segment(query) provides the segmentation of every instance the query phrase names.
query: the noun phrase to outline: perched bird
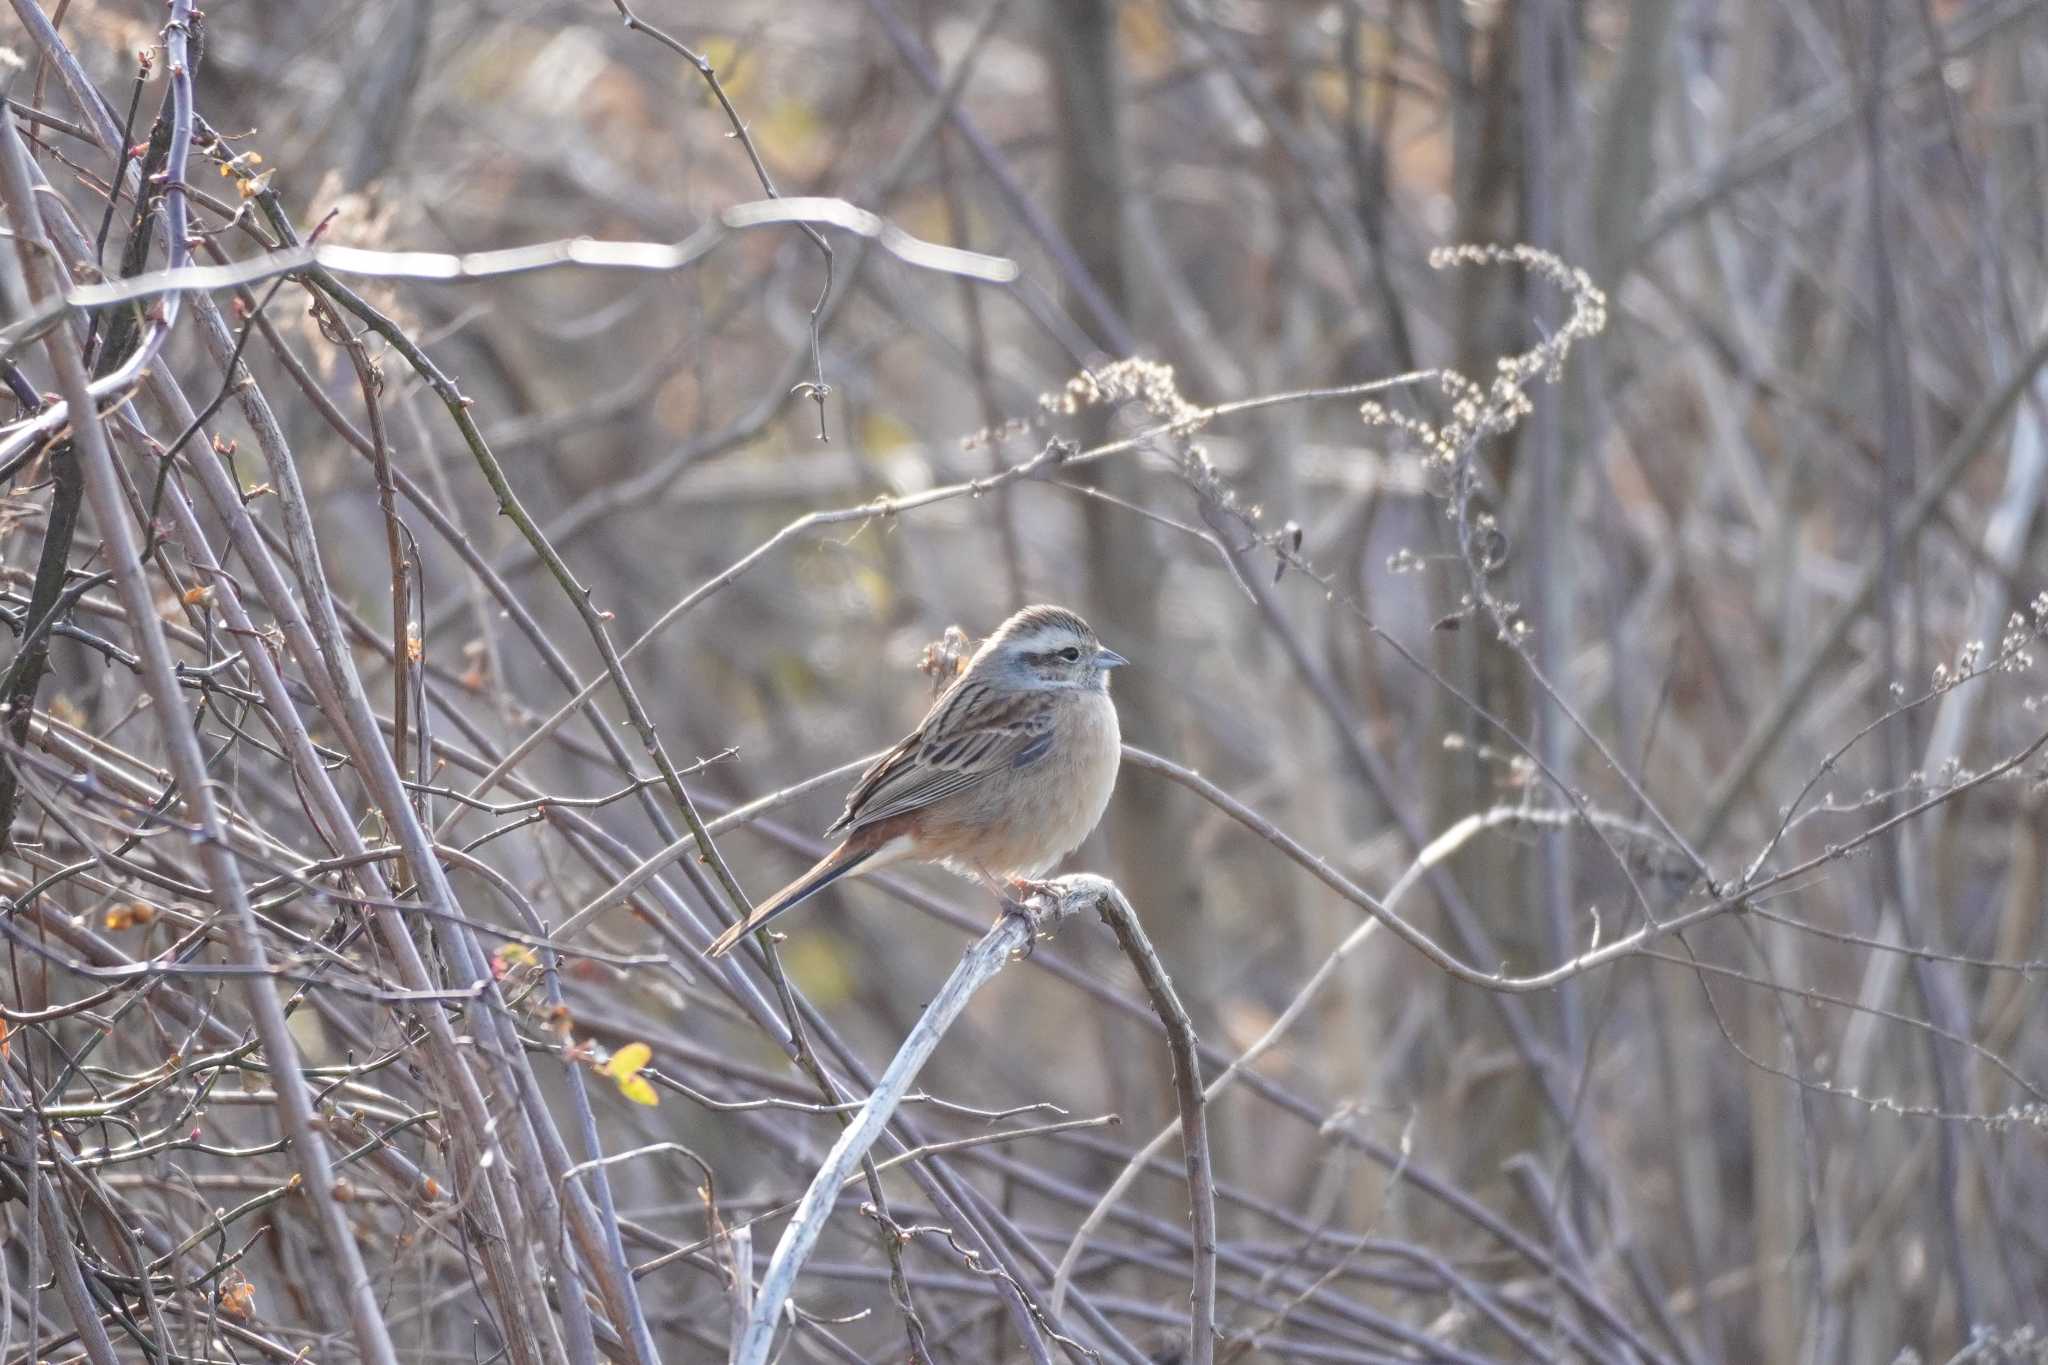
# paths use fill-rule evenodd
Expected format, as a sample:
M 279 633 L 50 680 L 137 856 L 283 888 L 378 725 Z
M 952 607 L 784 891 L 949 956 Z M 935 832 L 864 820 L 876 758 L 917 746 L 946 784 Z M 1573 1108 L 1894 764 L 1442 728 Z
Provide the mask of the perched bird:
M 1078 847 L 1097 824 L 1111 795 L 1120 759 L 1120 730 L 1108 687 L 1110 671 L 1128 661 L 1103 645 L 1082 618 L 1058 606 L 1038 605 L 1019 610 L 986 640 L 913 731 L 862 774 L 826 837 L 844 839 L 818 863 L 719 936 L 708 952 L 721 957 L 747 935 L 841 877 L 862 874 L 903 861 L 940 863 L 1003 894 L 1031 891 L 1037 878 Z

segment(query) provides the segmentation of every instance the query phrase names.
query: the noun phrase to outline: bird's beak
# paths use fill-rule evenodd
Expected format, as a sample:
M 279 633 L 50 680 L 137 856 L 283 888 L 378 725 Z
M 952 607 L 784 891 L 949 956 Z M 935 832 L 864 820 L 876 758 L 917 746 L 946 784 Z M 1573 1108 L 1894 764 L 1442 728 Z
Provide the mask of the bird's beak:
M 1105 647 L 1099 647 L 1096 659 L 1098 666 L 1105 669 L 1110 669 L 1128 665 L 1129 661 L 1124 657 Z

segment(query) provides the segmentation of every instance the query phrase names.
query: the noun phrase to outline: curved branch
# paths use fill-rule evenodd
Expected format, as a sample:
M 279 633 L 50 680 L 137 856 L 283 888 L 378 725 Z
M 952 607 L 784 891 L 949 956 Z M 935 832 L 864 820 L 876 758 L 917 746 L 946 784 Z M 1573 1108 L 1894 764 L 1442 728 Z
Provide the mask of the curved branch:
M 798 1275 L 814 1249 L 841 1189 L 884 1130 L 937 1045 L 977 991 L 1026 949 L 1036 935 L 1070 917 L 1112 898 L 1121 899 L 1114 886 L 1102 878 L 1083 874 L 1057 880 L 1062 894 L 1045 910 L 1004 916 L 967 953 L 921 1015 L 852 1122 L 846 1125 L 813 1179 L 776 1246 L 732 1354 L 733 1365 L 767 1365 L 779 1318 L 784 1316 Z

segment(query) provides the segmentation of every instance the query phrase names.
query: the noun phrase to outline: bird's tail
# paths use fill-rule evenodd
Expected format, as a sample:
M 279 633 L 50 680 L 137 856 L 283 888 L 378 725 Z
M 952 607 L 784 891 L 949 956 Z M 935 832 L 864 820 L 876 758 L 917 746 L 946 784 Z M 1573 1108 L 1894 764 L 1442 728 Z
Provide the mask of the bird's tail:
M 883 850 L 876 843 L 856 849 L 850 841 L 835 849 L 794 881 L 754 908 L 744 920 L 729 927 L 713 942 L 708 951 L 709 957 L 718 958 L 727 954 L 744 938 L 838 879 L 855 871 Z

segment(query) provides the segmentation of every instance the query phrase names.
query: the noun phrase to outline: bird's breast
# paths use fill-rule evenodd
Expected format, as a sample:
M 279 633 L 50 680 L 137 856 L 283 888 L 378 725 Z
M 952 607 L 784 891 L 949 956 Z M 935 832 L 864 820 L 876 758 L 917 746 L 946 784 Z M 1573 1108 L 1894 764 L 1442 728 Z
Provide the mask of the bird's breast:
M 1120 731 L 1115 705 L 1107 693 L 1089 693 L 1061 719 L 1064 732 L 1048 757 L 1057 761 L 1057 804 L 1046 813 L 1047 852 L 1038 871 L 1045 870 L 1079 846 L 1098 824 L 1112 795 L 1120 761 Z

